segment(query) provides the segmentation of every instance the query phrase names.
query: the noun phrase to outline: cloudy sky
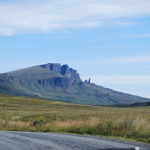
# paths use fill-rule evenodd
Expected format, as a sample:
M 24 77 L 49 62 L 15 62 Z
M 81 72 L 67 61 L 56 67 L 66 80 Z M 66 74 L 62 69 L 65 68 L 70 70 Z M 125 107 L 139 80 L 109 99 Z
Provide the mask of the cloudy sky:
M 14 70 L 47 63 L 56 63 L 67 64 L 78 71 L 83 80 L 90 78 L 92 82 L 102 86 L 123 92 L 150 98 L 150 0 L 70 0 L 0 0 L 0 72 L 2 73 Z

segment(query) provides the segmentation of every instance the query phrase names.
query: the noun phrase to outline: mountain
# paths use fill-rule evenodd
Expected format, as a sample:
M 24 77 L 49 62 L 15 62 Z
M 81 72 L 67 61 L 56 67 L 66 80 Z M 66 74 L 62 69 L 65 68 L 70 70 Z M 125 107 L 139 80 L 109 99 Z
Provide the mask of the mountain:
M 84 104 L 93 105 L 97 105 L 120 104 L 124 104 L 143 102 L 149 102 L 150 100 L 150 99 L 140 97 L 115 91 L 110 89 L 99 86 L 90 82 L 90 79 L 83 82 L 80 77 L 80 76 L 77 72 L 77 71 L 71 68 L 70 69 L 68 65 L 62 65 L 62 66 L 59 64 L 50 63 L 46 64 L 23 69 L 5 73 L 6 74 L 0 74 L 0 93 L 3 94 L 21 96 L 36 97 L 48 99 L 65 102 L 72 103 Z

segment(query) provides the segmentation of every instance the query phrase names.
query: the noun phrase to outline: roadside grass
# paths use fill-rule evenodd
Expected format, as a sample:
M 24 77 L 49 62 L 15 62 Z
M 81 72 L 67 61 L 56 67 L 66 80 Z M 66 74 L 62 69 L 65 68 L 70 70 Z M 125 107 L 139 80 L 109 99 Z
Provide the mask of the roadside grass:
M 119 108 L 82 105 L 72 104 L 47 100 L 35 98 L 29 98 L 12 96 L 0 95 L 0 131 L 19 131 L 42 132 L 55 132 L 68 133 L 83 134 L 101 136 L 108 136 L 124 138 L 132 139 L 138 141 L 150 143 L 150 107 Z

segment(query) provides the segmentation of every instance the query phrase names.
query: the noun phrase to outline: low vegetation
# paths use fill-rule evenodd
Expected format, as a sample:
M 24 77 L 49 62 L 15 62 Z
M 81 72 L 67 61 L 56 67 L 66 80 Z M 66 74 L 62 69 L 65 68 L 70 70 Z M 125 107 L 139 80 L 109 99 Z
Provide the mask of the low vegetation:
M 82 134 L 104 136 L 109 136 L 126 138 L 144 142 L 150 143 L 150 107 L 119 108 L 113 107 L 108 107 L 92 106 L 84 105 L 70 104 L 59 102 L 33 98 L 18 97 L 12 96 L 0 95 L 0 131 L 19 131 L 42 132 L 56 132 L 69 133 Z

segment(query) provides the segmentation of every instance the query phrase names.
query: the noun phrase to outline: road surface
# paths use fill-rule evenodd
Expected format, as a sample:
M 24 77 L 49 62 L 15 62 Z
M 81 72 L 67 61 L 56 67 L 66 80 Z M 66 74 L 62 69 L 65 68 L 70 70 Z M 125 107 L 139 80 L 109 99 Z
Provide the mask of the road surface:
M 135 149 L 137 146 L 136 150 L 140 149 L 146 150 L 150 149 L 150 144 L 143 144 L 139 143 L 113 139 L 109 138 L 105 138 L 90 136 L 84 136 L 68 134 L 47 133 L 27 132 L 10 132 L 0 131 L 0 150 L 89 150 L 116 149 Z

